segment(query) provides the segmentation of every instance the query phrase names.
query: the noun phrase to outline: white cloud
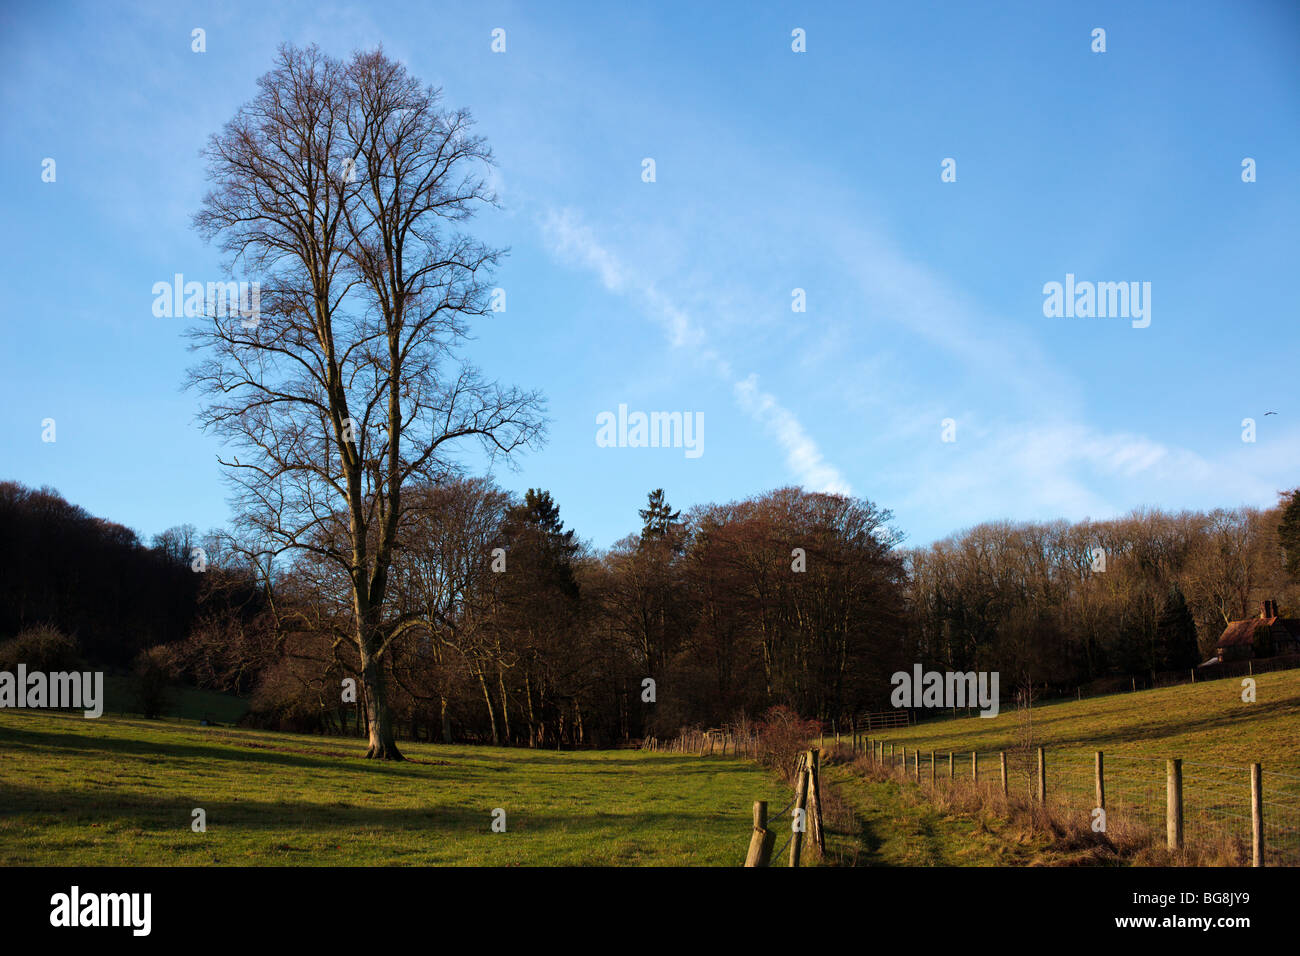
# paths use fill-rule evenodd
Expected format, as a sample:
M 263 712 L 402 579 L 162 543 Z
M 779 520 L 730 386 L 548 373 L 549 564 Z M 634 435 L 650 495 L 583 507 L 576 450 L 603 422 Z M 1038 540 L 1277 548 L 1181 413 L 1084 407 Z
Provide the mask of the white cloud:
M 734 383 L 733 390 L 742 408 L 765 426 L 785 451 L 787 467 L 799 478 L 801 484 L 812 490 L 848 495 L 852 493 L 851 487 L 835 467 L 826 462 L 820 450 L 793 413 L 780 405 L 772 394 L 759 390 L 756 373 Z
M 662 325 L 671 344 L 677 348 L 691 348 L 731 385 L 738 404 L 770 433 L 782 451 L 788 468 L 801 484 L 812 491 L 851 494 L 851 487 L 839 470 L 826 460 L 819 447 L 792 411 L 780 404 L 774 394 L 759 390 L 756 373 L 738 380 L 729 361 L 706 343 L 707 335 L 671 298 L 661 293 L 652 282 L 631 272 L 619 258 L 597 240 L 591 229 L 581 222 L 571 210 L 549 210 L 542 220 L 543 234 L 554 252 L 595 272 L 609 291 L 638 299 L 647 312 Z

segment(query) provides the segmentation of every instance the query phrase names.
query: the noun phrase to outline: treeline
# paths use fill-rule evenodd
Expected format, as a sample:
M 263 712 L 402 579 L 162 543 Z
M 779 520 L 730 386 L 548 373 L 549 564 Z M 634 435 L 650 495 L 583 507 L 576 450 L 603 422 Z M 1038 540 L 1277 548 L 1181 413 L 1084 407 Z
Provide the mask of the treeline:
M 1137 675 L 1193 667 L 1212 656 L 1227 622 L 1258 616 L 1263 600 L 1276 599 L 1286 617 L 1300 610 L 1300 492 L 1289 492 L 1275 508 L 1170 513 L 1147 509 L 1110 521 L 984 524 L 908 555 L 910 640 L 915 659 L 940 668 L 999 670 L 1020 684 L 1028 681 L 1067 691 L 1113 675 Z
M 194 567 L 220 558 L 219 538 L 211 535 L 201 540 L 192 526 L 179 526 L 155 536 L 147 546 L 130 528 L 91 515 L 49 488 L 32 489 L 15 482 L 0 483 L 0 640 L 31 634 L 30 647 L 58 646 L 54 659 L 72 659 L 101 668 L 123 670 L 134 665 L 145 651 L 182 639 L 204 620 L 236 621 L 259 605 L 262 593 L 255 578 L 211 566 L 209 574 L 195 574 Z M 69 640 L 50 642 L 52 628 Z
M 593 550 L 567 527 L 551 494 L 536 488 L 517 498 L 482 477 L 408 488 L 402 534 L 389 569 L 382 680 L 402 736 L 543 746 L 595 746 L 758 717 L 775 705 L 824 721 L 888 706 L 891 674 L 902 669 L 998 670 L 1005 698 L 1023 683 L 1065 691 L 1100 681 L 1194 666 L 1210 655 L 1227 621 L 1258 615 L 1261 600 L 1277 599 L 1285 616 L 1300 607 L 1300 492 L 1287 493 L 1276 508 L 1170 513 L 1144 510 L 1111 522 L 986 523 L 925 548 L 903 550 L 889 513 L 866 500 L 785 488 L 748 499 L 676 512 L 658 489 L 638 511 L 641 529 L 606 551 Z M 191 528 L 172 529 L 144 546 L 130 530 L 90 516 L 50 491 L 0 485 L 0 640 L 46 624 L 70 633 L 87 661 L 119 667 L 142 657 L 190 684 L 251 696 L 253 722 L 282 729 L 365 735 L 364 681 L 356 647 L 348 567 L 329 559 L 346 517 L 290 560 L 224 533 L 197 538 Z M 195 572 L 196 548 L 207 564 Z
M 609 744 L 653 733 L 666 736 L 686 724 L 710 725 L 759 715 L 775 704 L 823 717 L 862 707 L 883 693 L 903 651 L 902 615 L 903 565 L 887 513 L 866 501 L 786 489 L 731 504 L 699 507 L 684 518 L 655 490 L 641 511 L 643 529 L 602 554 L 591 551 L 566 527 L 550 494 L 532 489 L 518 500 L 481 478 L 413 490 L 406 500 L 409 521 L 388 579 L 394 627 L 385 678 L 396 723 L 408 736 L 437 740 L 465 739 L 536 746 Z M 262 677 L 254 698 L 254 712 L 279 727 L 361 733 L 360 662 L 346 636 L 351 625 L 343 570 L 309 555 L 273 575 L 271 606 L 284 651 Z M 341 689 L 350 685 L 355 696 L 341 705 Z

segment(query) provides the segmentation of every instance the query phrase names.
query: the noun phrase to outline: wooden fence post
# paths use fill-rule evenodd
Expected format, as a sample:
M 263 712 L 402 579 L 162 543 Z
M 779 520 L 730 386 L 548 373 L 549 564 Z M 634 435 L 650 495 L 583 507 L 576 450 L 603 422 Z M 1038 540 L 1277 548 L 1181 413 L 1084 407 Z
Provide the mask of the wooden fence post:
M 806 831 L 807 824 L 807 798 L 809 774 L 808 768 L 802 767 L 799 771 L 796 784 L 795 805 L 792 815 L 792 833 L 790 843 L 790 867 L 798 867 L 802 842 L 803 831 L 798 828 L 797 824 L 802 823 Z
M 972 750 L 971 755 L 971 761 L 972 783 L 978 786 L 978 773 L 977 752 Z
M 1046 775 L 1045 752 L 1043 746 L 1037 749 L 1037 781 L 1038 801 L 1042 806 L 1046 807 Z
M 919 749 L 913 750 L 913 774 L 916 782 L 920 782 L 919 750 Z
M 948 757 L 949 783 L 952 784 L 955 774 L 955 761 L 953 752 L 949 752 Z
M 774 845 L 775 833 L 767 828 L 767 801 L 756 801 L 754 805 L 753 818 L 753 831 L 744 867 L 769 867 L 771 853 Z
M 1252 867 L 1264 867 L 1264 832 L 1262 782 L 1262 767 L 1260 763 L 1252 763 L 1250 769 L 1252 816 Z
M 1007 756 L 1005 751 L 1000 751 L 1000 765 L 1002 794 L 1005 799 L 1009 796 L 1008 777 Z
M 933 787 L 936 781 L 936 756 L 935 751 L 931 750 L 930 753 L 930 782 Z
M 1095 779 L 1096 807 L 1100 808 L 1104 810 L 1105 806 L 1104 761 L 1104 756 L 1102 751 L 1095 752 Z
M 1183 846 L 1184 827 L 1182 795 L 1182 760 L 1177 758 L 1167 760 L 1167 845 L 1170 850 L 1180 850 Z
M 809 810 L 812 825 L 813 843 L 819 857 L 824 856 L 824 836 L 822 810 L 822 792 L 820 788 L 820 749 L 810 753 L 810 761 L 811 769 L 810 784 L 811 804 Z

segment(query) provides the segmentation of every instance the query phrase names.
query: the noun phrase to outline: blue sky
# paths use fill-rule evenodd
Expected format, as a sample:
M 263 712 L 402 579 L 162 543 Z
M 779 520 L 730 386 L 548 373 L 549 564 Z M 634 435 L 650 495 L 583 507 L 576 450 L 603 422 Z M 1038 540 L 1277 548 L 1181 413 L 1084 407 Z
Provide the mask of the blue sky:
M 675 506 L 730 500 L 788 484 L 851 492 L 891 509 L 913 545 L 988 519 L 1101 518 L 1146 505 L 1168 508 L 1267 505 L 1300 481 L 1296 225 L 1300 215 L 1300 5 L 1291 2 L 1125 3 L 874 4 L 539 4 L 327 3 L 8 4 L 0 15 L 3 88 L 0 403 L 0 477 L 55 487 L 72 501 L 148 535 L 180 523 L 212 528 L 230 522 L 215 440 L 193 426 L 197 397 L 179 390 L 187 354 L 179 320 L 153 317 L 151 286 L 174 275 L 217 280 L 221 258 L 188 225 L 205 189 L 198 149 L 253 93 L 279 42 L 317 43 L 336 56 L 377 44 L 474 116 L 495 150 L 502 207 L 478 218 L 480 236 L 512 249 L 498 276 L 508 309 L 482 325 L 469 355 L 493 377 L 546 393 L 550 440 L 497 477 L 509 489 L 549 488 L 570 525 L 600 548 L 636 529 L 646 490 L 662 485 Z M 1125 318 L 1045 318 L 1043 286 L 1070 273 L 1080 280 L 1151 282 L 1151 325 L 1137 329 Z M 597 447 L 596 415 L 618 408 L 703 413 L 705 450 Z M 1256 160 L 1257 182 L 1241 182 L 1242 158 Z M 206 30 L 206 53 L 190 52 L 193 28 Z M 491 52 L 492 29 L 506 30 L 506 53 Z M 940 182 L 942 160 L 956 160 L 956 182 Z M 807 312 L 792 312 L 792 289 L 806 290 Z M 42 442 L 42 419 L 56 419 L 56 442 Z M 806 53 L 791 51 L 793 29 L 806 30 Z M 1091 51 L 1095 27 L 1106 29 L 1106 53 Z M 1242 419 L 1257 421 L 1256 442 L 1242 441 Z M 57 161 L 55 183 L 41 181 L 44 158 Z M 655 159 L 656 182 L 642 182 L 643 158 Z M 941 441 L 943 420 L 954 420 L 956 441 Z

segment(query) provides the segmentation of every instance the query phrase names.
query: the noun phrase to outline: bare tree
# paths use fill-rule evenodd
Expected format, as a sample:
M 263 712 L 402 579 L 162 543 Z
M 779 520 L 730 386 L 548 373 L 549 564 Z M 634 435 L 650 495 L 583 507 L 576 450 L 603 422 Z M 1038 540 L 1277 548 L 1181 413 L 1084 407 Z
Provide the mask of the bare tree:
M 211 316 L 190 334 L 205 358 L 190 371 L 189 383 L 209 397 L 201 421 L 245 455 L 226 460 L 243 523 L 270 558 L 307 551 L 346 574 L 352 637 L 360 657 L 371 758 L 402 759 L 393 736 L 385 686 L 385 658 L 393 642 L 418 621 L 387 606 L 389 571 L 405 517 L 402 490 L 411 482 L 437 483 L 458 472 L 451 454 L 458 439 L 479 439 L 492 456 L 541 439 L 540 396 L 489 382 L 459 356 L 470 318 L 488 313 L 488 276 L 502 254 L 454 230 L 482 204 L 496 201 L 483 179 L 493 157 L 466 112 L 443 109 L 439 90 L 423 86 L 381 52 L 358 53 L 345 65 L 316 49 L 284 47 L 252 99 L 205 149 L 211 186 L 195 219 L 196 227 L 261 284 L 259 315 Z

